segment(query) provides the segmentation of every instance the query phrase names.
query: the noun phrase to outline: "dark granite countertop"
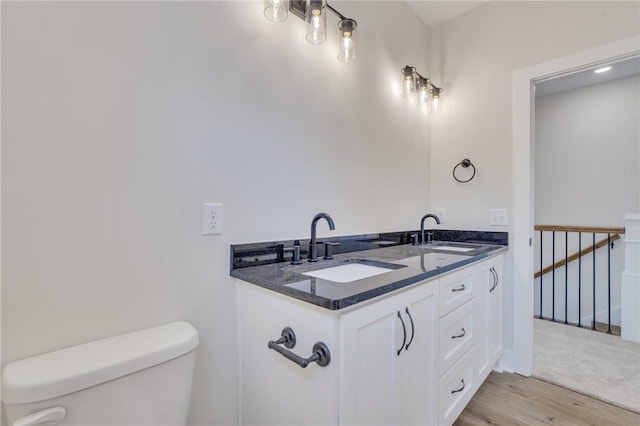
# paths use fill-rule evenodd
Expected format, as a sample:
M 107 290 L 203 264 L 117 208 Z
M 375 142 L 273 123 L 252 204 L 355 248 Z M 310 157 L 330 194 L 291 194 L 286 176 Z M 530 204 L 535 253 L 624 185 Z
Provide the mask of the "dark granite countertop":
M 318 263 L 310 263 L 303 259 L 302 265 L 292 265 L 291 262 L 279 259 L 273 263 L 234 267 L 233 246 L 231 276 L 239 279 L 330 310 L 338 310 L 439 275 L 508 250 L 505 244 L 486 244 L 476 240 L 473 244 L 437 241 L 430 245 L 395 244 L 376 248 L 338 254 L 331 260 L 325 260 L 320 257 Z M 344 283 L 336 282 L 309 276 L 304 273 L 342 265 L 350 263 L 358 263 L 392 269 L 379 275 Z M 474 247 L 465 253 L 440 248 L 444 243 L 448 246 Z M 260 257 L 258 252 L 252 253 L 260 263 L 265 262 Z

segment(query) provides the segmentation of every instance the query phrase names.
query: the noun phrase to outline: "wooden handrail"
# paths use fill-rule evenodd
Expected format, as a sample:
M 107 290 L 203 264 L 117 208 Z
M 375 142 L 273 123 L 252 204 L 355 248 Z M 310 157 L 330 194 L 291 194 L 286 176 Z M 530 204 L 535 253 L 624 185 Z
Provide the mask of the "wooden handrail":
M 576 226 L 554 225 L 535 225 L 533 230 L 540 231 L 549 231 L 572 232 L 599 233 L 625 234 L 625 227 L 584 227 Z
M 534 275 L 534 279 L 553 270 L 553 269 L 560 268 L 584 255 L 585 255 L 595 250 L 593 245 L 584 249 L 578 253 L 575 253 L 569 256 L 565 259 L 559 261 L 552 265 L 545 268 L 541 271 L 536 272 Z M 610 241 L 609 238 L 605 238 L 599 241 L 595 244 L 595 249 L 601 248 L 609 243 L 620 239 L 619 233 L 618 235 L 617 233 L 610 236 Z M 606 229 L 604 228 L 591 228 L 594 229 Z M 535 230 L 540 230 L 542 229 L 537 229 L 538 225 Z M 624 227 L 620 229 L 624 231 Z M 610 229 L 617 229 L 615 228 L 607 228 Z M 579 231 L 582 232 L 588 232 L 586 231 Z M 580 229 L 586 229 L 585 227 Z M 597 230 L 592 232 L 598 232 Z

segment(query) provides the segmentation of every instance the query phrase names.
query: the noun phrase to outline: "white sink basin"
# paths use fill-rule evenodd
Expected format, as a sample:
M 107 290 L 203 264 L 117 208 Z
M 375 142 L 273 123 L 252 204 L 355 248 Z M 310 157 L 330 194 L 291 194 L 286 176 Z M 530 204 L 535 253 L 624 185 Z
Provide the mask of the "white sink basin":
M 358 280 L 375 276 L 394 270 L 389 268 L 380 267 L 357 263 L 349 263 L 342 265 L 303 273 L 303 275 L 340 283 L 346 283 Z
M 458 252 L 466 252 L 476 250 L 476 248 L 472 248 L 455 246 L 440 245 L 440 246 L 435 247 L 435 249 L 440 250 L 444 250 Z

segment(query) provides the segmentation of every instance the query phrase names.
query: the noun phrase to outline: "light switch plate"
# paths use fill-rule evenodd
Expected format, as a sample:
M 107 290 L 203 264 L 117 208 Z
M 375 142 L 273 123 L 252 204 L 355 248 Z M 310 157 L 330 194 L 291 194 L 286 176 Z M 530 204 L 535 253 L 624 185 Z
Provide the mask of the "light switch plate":
M 489 209 L 489 224 L 499 226 L 508 226 L 508 209 Z
M 202 231 L 203 235 L 217 235 L 222 234 L 223 217 L 222 212 L 222 204 L 218 203 L 204 203 L 202 211 Z

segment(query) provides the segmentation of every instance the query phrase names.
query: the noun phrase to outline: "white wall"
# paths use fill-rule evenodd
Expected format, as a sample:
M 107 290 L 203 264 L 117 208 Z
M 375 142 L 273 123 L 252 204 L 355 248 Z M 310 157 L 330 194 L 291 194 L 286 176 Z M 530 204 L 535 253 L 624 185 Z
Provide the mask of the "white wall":
M 638 121 L 640 114 L 640 76 L 636 75 L 591 86 L 536 98 L 535 189 L 535 219 L 537 224 L 622 227 L 625 213 L 640 213 L 640 127 Z
M 640 4 L 633 2 L 495 2 L 488 3 L 438 28 L 431 33 L 432 78 L 444 86 L 440 113 L 434 117 L 432 124 L 431 205 L 435 208 L 442 207 L 447 209 L 447 227 L 512 231 L 512 227 L 493 227 L 488 225 L 488 209 L 493 208 L 513 208 L 513 177 L 519 173 L 519 165 L 512 163 L 513 118 L 512 113 L 512 91 L 514 71 L 599 46 L 640 33 Z M 451 168 L 463 158 L 470 158 L 478 169 L 478 175 L 471 183 L 464 185 L 456 183 L 451 176 Z M 513 347 L 513 288 L 507 288 L 505 295 L 505 344 L 508 353 Z M 505 265 L 505 275 L 512 276 L 513 259 L 508 255 Z M 518 219 L 511 215 L 510 224 Z
M 331 214 L 337 226 L 333 236 L 413 228 L 429 209 L 429 119 L 396 94 L 399 71 L 406 63 L 428 70 L 428 30 L 402 2 L 335 2 L 334 7 L 359 21 L 359 58 L 346 66 L 336 60 L 333 30 L 326 45 L 312 46 L 304 41 L 303 22 L 294 16 L 278 26 L 262 16 L 262 2 L 126 3 L 81 2 L 61 3 L 2 3 L 2 363 L 95 339 L 179 319 L 192 322 L 200 333 L 190 425 L 233 424 L 237 422 L 237 362 L 234 283 L 229 277 L 229 244 L 307 236 L 312 216 L 321 210 Z M 201 203 L 224 203 L 224 235 L 204 238 L 201 234 Z

